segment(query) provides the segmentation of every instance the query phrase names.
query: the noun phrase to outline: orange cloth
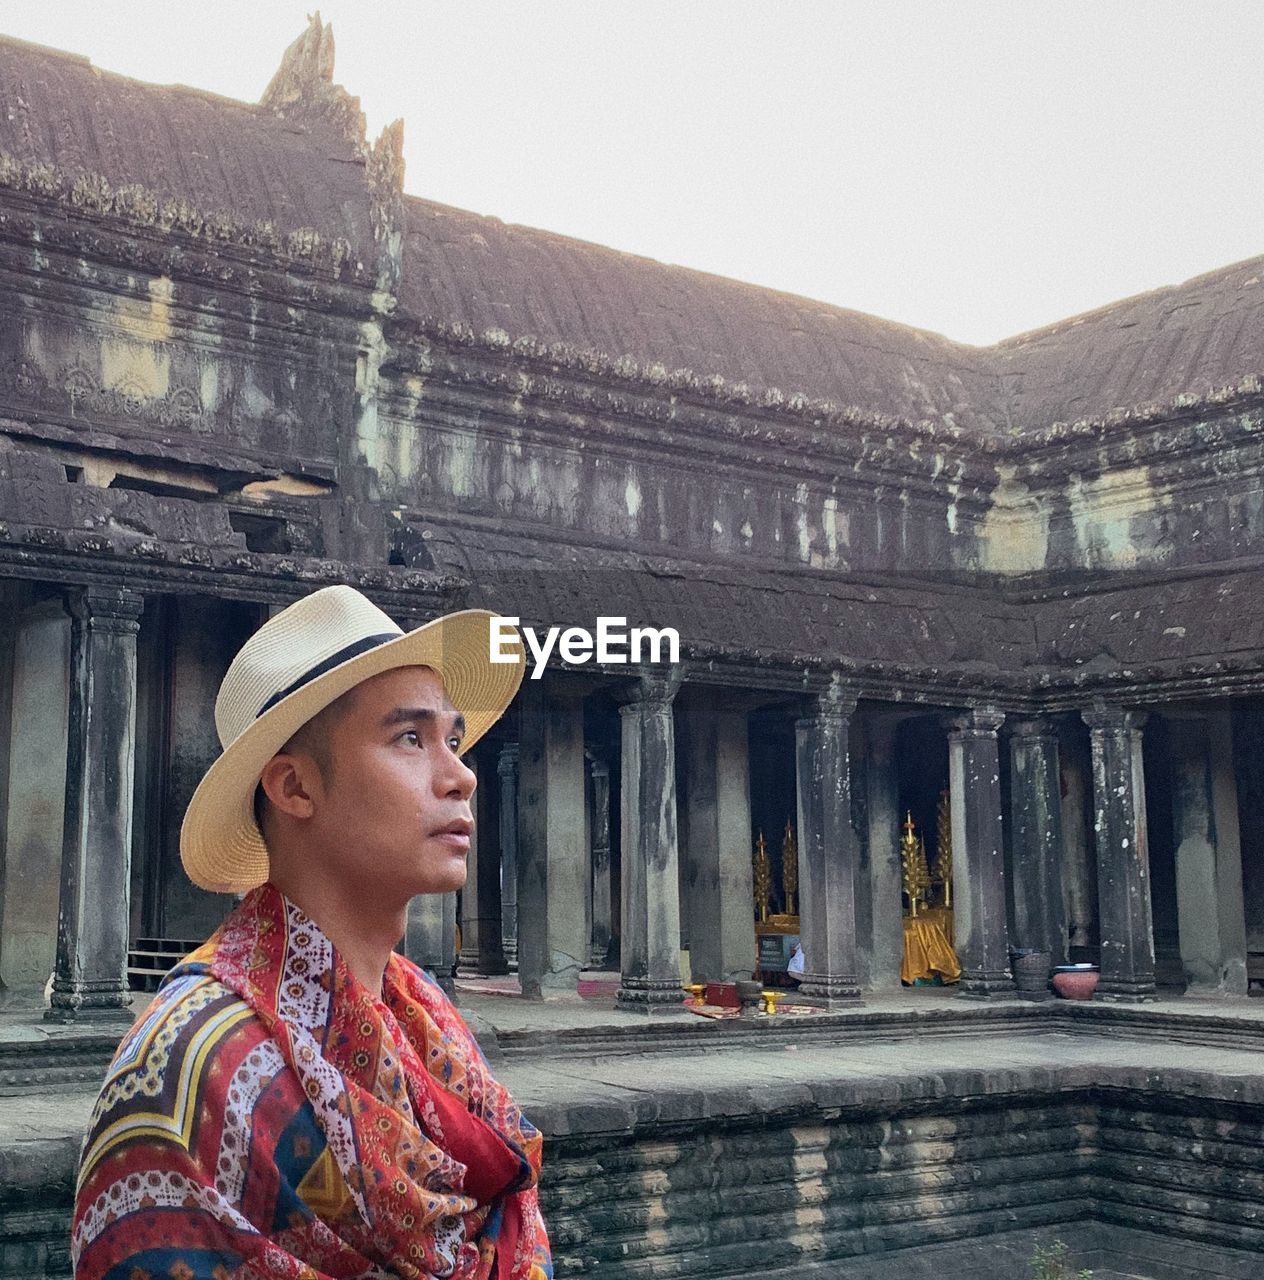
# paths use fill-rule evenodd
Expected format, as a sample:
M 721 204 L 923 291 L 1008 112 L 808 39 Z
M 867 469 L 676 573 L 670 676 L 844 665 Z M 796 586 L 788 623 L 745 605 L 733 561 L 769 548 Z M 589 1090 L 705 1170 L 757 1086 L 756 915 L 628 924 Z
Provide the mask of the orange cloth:
M 960 978 L 961 967 L 951 941 L 953 930 L 953 913 L 949 907 L 929 907 L 920 911 L 917 917 L 907 916 L 903 918 L 903 958 L 900 977 L 905 984 L 912 984 L 917 978 L 928 979 L 938 973 L 946 983 L 955 982 Z

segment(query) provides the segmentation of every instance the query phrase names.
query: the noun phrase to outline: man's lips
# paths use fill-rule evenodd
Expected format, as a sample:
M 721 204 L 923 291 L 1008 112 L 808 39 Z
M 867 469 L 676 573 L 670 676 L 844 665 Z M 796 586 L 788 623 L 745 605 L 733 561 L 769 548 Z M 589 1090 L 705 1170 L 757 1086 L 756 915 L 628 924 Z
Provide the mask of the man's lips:
M 444 844 L 455 852 L 468 853 L 471 843 L 473 824 L 469 819 L 455 819 L 433 830 L 430 834 L 430 838 Z

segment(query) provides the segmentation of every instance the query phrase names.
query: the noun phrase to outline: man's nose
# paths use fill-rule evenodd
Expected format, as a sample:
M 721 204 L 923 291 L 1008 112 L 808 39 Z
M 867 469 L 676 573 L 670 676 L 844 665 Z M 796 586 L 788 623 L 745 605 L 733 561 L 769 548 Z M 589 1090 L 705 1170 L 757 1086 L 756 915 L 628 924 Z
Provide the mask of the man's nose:
M 477 784 L 477 777 L 473 770 L 456 754 L 452 753 L 449 758 L 451 763 L 444 779 L 445 794 L 456 795 L 465 801 L 471 797 Z

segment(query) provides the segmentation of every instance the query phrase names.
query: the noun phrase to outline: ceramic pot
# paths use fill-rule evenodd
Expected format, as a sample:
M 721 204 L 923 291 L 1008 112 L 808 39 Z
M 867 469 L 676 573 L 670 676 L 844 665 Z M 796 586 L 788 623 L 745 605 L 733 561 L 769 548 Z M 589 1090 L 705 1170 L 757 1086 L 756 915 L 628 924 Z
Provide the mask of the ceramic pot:
M 1098 985 L 1100 974 L 1096 968 L 1067 967 L 1058 969 L 1053 976 L 1052 983 L 1055 990 L 1061 998 L 1085 1000 L 1091 999 Z

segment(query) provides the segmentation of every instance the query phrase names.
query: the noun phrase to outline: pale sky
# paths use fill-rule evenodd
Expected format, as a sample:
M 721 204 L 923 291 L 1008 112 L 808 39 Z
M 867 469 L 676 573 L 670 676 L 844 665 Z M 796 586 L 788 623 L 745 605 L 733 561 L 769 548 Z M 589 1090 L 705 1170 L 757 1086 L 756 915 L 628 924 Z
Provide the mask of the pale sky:
M 360 98 L 373 134 L 395 116 L 406 119 L 407 190 L 431 199 L 929 328 L 961 341 L 984 343 L 1263 252 L 1264 3 L 1259 0 L 490 0 L 323 0 L 321 15 L 335 27 L 336 79 Z M 257 101 L 287 44 L 303 30 L 309 5 L 288 0 L 0 0 L 0 32 L 88 55 L 97 66 L 157 83 L 182 83 Z

